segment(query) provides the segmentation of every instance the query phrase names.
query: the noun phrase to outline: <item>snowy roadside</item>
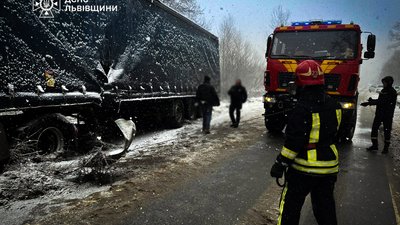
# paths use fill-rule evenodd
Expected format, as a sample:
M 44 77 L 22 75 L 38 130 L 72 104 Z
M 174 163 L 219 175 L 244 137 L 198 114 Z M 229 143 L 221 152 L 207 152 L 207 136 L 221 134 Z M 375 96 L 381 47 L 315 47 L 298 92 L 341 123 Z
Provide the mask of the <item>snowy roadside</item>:
M 177 129 L 169 130 L 162 130 L 149 133 L 136 137 L 128 152 L 127 157 L 132 157 L 142 154 L 147 151 L 150 147 L 161 144 L 170 144 L 183 136 L 188 136 L 200 133 L 202 124 L 201 118 L 195 121 L 190 122 L 181 128 Z M 224 124 L 230 124 L 229 113 L 229 103 L 226 101 L 222 101 L 220 107 L 214 107 L 211 124 L 211 129 L 214 127 L 220 126 Z M 260 108 L 263 108 L 262 103 L 259 98 L 251 98 L 244 105 L 242 111 L 242 121 L 250 119 L 256 116 L 261 116 Z
M 115 183 L 102 186 L 89 183 L 78 184 L 76 180 L 82 155 L 68 158 L 46 159 L 37 163 L 30 161 L 12 166 L 4 174 L 0 175 L 0 212 L 3 216 L 0 220 L 0 224 L 19 224 L 34 219 L 36 214 L 50 212 L 52 208 L 61 206 L 74 199 L 82 199 L 92 194 L 109 190 Z M 137 137 L 126 156 L 118 161 L 114 169 L 117 174 L 132 173 L 140 176 L 146 168 L 131 162 L 139 162 L 151 159 L 148 164 L 154 167 L 157 163 L 156 158 L 166 156 L 190 164 L 201 158 L 213 157 L 213 146 L 227 142 L 220 143 L 216 140 L 207 146 L 203 144 L 208 138 L 201 134 L 201 119 L 187 123 L 184 127 L 173 130 L 162 130 L 143 134 Z M 215 134 L 221 131 L 221 126 L 229 127 L 228 103 L 223 101 L 220 107 L 216 107 L 213 113 L 212 127 L 216 128 L 211 132 Z M 260 99 L 254 98 L 244 105 L 242 112 L 242 121 L 251 120 L 255 118 L 262 123 L 262 104 Z M 228 134 L 229 139 L 234 142 L 240 141 L 242 137 L 240 134 Z M 126 177 L 121 176 L 117 183 L 123 182 Z M 200 151 L 196 150 L 203 147 L 207 148 Z

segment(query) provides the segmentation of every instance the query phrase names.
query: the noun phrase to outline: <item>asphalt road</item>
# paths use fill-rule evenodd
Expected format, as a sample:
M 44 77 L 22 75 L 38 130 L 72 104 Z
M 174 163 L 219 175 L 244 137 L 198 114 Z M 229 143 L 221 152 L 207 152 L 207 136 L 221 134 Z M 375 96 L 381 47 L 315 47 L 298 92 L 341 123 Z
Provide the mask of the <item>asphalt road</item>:
M 172 192 L 150 203 L 139 211 L 133 212 L 125 217 L 120 224 L 189 224 L 193 225 L 208 224 L 236 224 L 245 213 L 256 204 L 260 197 L 275 181 L 269 177 L 266 173 L 272 165 L 277 153 L 273 149 L 282 147 L 283 137 L 261 137 L 257 142 L 236 154 L 214 165 L 201 176 L 191 180 L 178 187 Z M 358 123 L 353 143 L 339 145 L 341 169 L 336 187 L 336 194 L 337 216 L 340 225 L 388 225 L 397 224 L 394 206 L 393 189 L 397 190 L 396 180 L 400 180 L 388 172 L 391 166 L 391 160 L 389 156 L 368 152 L 364 149 L 370 145 L 369 134 L 373 113 L 372 109 L 364 108 L 359 111 Z M 310 204 L 310 199 L 307 199 L 302 212 L 301 225 L 312 225 L 316 224 Z

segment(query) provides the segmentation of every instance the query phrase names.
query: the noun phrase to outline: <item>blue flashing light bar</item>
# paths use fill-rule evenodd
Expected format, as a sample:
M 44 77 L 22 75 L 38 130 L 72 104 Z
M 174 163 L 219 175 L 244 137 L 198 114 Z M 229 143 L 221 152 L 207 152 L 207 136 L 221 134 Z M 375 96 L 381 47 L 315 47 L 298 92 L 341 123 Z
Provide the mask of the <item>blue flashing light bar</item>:
M 293 21 L 292 26 L 301 26 L 318 25 L 337 25 L 342 24 L 342 21 L 340 20 L 329 20 L 325 21 L 308 21 L 298 22 L 294 22 Z

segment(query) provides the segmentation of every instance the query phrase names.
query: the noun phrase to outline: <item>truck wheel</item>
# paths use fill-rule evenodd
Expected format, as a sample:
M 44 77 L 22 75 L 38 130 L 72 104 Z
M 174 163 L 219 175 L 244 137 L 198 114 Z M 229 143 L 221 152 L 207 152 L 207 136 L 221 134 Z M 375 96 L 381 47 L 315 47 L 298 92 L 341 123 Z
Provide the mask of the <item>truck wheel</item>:
M 0 150 L 0 173 L 2 173 L 4 169 L 5 164 L 6 164 L 10 157 L 10 151 L 8 146 L 7 137 L 3 126 L 0 122 L 0 146 L 2 146 L 2 148 Z
M 65 150 L 67 147 L 71 147 L 69 144 L 76 140 L 77 136 L 77 131 L 76 126 L 68 121 L 63 115 L 59 114 L 50 114 L 41 117 L 38 119 L 31 121 L 23 127 L 19 129 L 21 141 L 28 141 L 34 144 L 34 148 L 42 154 Z
M 352 139 L 354 136 L 356 126 L 357 118 L 357 108 L 356 108 L 354 113 L 349 124 L 344 125 L 339 132 L 339 142 L 352 142 Z
M 282 133 L 283 130 L 286 124 L 284 118 L 278 117 L 272 116 L 274 117 L 265 117 L 265 125 L 268 131 L 272 133 Z
M 37 149 L 43 153 L 48 153 L 55 152 L 63 150 L 64 146 L 64 136 L 62 132 L 59 128 L 55 127 L 47 127 L 40 131 L 37 140 Z
M 195 120 L 197 117 L 197 113 L 196 108 L 194 104 L 194 100 L 192 99 L 190 99 L 185 102 L 185 118 L 189 120 Z
M 183 102 L 180 100 L 175 100 L 172 104 L 172 109 L 170 113 L 171 117 L 170 115 L 166 120 L 167 120 L 167 124 L 169 128 L 178 128 L 183 126 L 184 120 L 184 113 L 185 111 Z

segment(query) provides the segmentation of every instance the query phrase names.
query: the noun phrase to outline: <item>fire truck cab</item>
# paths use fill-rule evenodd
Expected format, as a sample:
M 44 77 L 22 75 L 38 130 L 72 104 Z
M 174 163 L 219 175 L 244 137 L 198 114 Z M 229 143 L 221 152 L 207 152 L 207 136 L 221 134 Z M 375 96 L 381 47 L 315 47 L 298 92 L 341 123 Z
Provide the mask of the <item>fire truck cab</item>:
M 339 132 L 339 138 L 343 140 L 351 140 L 353 136 L 356 124 L 357 116 L 358 84 L 360 77 L 360 64 L 366 59 L 374 58 L 375 43 L 376 41 L 375 35 L 369 32 L 362 32 L 359 25 L 351 23 L 349 24 L 344 24 L 339 20 L 325 21 L 294 22 L 291 26 L 281 26 L 276 28 L 273 33 L 268 37 L 266 54 L 267 66 L 264 76 L 265 96 L 264 94 L 265 122 L 266 128 L 272 132 L 280 132 L 284 129 L 291 111 L 296 103 L 296 96 L 290 93 L 295 80 L 295 71 L 298 64 L 304 60 L 311 59 L 317 61 L 321 66 L 325 75 L 325 85 L 326 93 L 336 99 L 342 105 L 343 111 L 342 123 Z M 361 37 L 362 33 L 368 33 L 367 49 L 362 57 L 363 47 L 361 43 Z

